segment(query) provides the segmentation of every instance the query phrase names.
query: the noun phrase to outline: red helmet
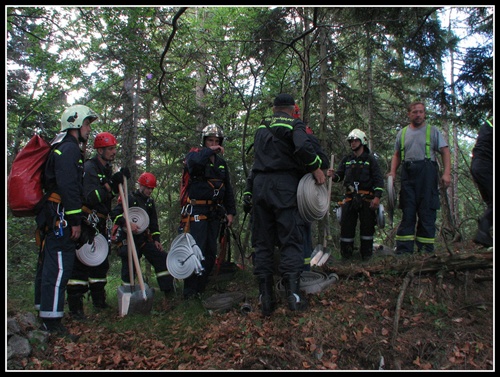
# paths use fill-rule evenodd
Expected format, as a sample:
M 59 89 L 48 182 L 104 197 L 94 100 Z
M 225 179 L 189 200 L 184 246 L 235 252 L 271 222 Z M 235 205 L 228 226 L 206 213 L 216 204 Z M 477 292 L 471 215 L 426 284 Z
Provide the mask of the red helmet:
M 300 118 L 300 109 L 298 105 L 296 104 L 295 103 L 294 108 L 293 118 Z
M 155 188 L 156 186 L 156 178 L 152 173 L 146 172 L 141 174 L 138 180 L 138 183 L 149 188 Z
M 97 134 L 94 140 L 94 149 L 108 147 L 117 145 L 117 141 L 116 139 L 111 133 L 107 132 L 104 132 Z

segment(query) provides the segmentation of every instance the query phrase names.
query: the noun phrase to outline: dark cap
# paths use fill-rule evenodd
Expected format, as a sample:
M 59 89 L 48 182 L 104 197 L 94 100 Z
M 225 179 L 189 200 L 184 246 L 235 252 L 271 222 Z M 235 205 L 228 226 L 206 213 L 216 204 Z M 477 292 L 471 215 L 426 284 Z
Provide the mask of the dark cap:
M 292 96 L 288 94 L 282 94 L 284 93 L 280 94 L 274 99 L 274 106 L 294 106 L 295 104 L 295 102 Z

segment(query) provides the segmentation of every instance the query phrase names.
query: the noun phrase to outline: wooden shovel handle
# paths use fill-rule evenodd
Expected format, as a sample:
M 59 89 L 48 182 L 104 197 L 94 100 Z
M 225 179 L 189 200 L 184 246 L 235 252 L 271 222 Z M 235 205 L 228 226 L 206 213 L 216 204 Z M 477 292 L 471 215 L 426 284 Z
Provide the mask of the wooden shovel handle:
M 126 222 L 127 232 L 127 244 L 129 245 L 134 263 L 136 269 L 139 282 L 140 288 L 143 294 L 143 298 L 146 299 L 145 287 L 142 275 L 141 267 L 139 262 L 135 245 L 133 238 L 131 227 L 129 220 L 128 201 L 128 197 L 125 203 L 123 203 L 123 198 L 125 197 L 124 190 L 122 184 L 119 184 L 119 190 L 122 197 L 123 209 L 124 217 Z

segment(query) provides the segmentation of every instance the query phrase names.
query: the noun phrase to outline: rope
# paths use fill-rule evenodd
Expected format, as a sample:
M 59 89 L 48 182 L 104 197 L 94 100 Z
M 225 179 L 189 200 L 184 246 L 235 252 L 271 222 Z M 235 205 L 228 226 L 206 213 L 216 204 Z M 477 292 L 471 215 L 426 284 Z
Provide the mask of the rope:
M 328 192 L 326 185 L 317 185 L 313 176 L 312 173 L 307 173 L 302 178 L 299 183 L 297 191 L 297 198 L 299 213 L 304 220 L 311 223 L 316 220 L 320 220 L 325 216 L 329 209 Z
M 339 280 L 339 276 L 335 273 L 331 273 L 328 275 L 322 272 L 308 271 L 303 271 L 300 278 L 300 290 L 308 294 L 317 293 L 323 290 L 323 289 Z M 284 297 L 285 293 L 285 289 L 282 277 L 276 284 L 277 289 Z
M 181 279 L 187 278 L 193 274 L 201 275 L 204 269 L 201 263 L 204 258 L 201 250 L 190 233 L 181 233 L 172 241 L 171 248 L 167 256 L 167 269 L 174 278 Z

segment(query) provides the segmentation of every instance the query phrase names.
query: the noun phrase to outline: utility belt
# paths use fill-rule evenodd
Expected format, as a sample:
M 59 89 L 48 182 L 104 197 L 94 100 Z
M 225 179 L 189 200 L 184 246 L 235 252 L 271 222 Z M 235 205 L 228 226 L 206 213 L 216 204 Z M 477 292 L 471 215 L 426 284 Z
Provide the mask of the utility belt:
M 406 169 L 408 169 L 414 166 L 420 165 L 426 162 L 430 162 L 434 164 L 437 164 L 437 162 L 432 160 L 428 158 L 426 158 L 422 160 L 404 160 L 402 163 L 403 167 Z
M 220 204 L 223 202 L 221 201 L 206 200 L 188 199 L 188 204 L 195 205 L 215 205 Z
M 105 215 L 94 210 L 92 210 L 85 206 L 82 206 L 81 210 L 89 216 L 83 216 L 82 226 L 87 226 L 93 228 L 95 233 L 99 233 L 98 226 L 99 222 L 100 224 L 100 219 L 104 220 L 103 225 L 105 226 L 101 226 L 101 230 L 106 231 L 109 240 L 111 236 L 111 231 L 113 223 L 109 215 Z M 52 230 L 56 231 L 56 235 L 62 235 L 62 229 L 67 226 L 67 222 L 64 218 L 64 210 L 59 211 L 59 205 L 61 202 L 61 196 L 54 192 L 49 195 L 48 200 L 58 204 L 57 210 L 58 216 L 57 218 L 56 216 L 52 225 Z M 45 231 L 50 230 L 50 225 L 46 225 Z
M 96 211 L 92 210 L 85 206 L 82 206 L 82 211 L 88 214 L 94 214 L 98 217 L 102 219 L 107 219 L 109 215 L 105 215 Z M 51 193 L 47 200 L 56 203 L 60 204 L 62 200 L 60 195 L 54 192 L 55 193 Z
M 181 222 L 185 223 L 190 222 L 198 222 L 202 220 L 206 220 L 209 218 L 205 215 L 202 214 L 198 215 L 194 215 L 186 216 L 181 218 Z
M 356 199 L 360 199 L 364 201 L 369 203 L 374 197 L 374 193 L 370 191 L 366 190 L 358 190 L 357 193 L 353 191 L 349 191 L 345 193 L 345 196 L 343 200 L 338 202 L 337 201 L 338 205 L 343 205 L 343 204 L 353 200 L 353 199 L 356 195 Z

